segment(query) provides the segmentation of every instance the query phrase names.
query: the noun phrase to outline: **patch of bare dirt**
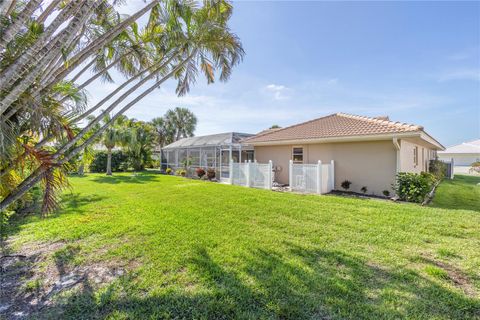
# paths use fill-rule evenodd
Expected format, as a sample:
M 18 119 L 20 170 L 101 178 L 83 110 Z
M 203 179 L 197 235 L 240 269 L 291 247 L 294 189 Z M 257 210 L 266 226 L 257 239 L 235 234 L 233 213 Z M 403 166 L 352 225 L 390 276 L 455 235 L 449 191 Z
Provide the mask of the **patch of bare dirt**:
M 113 262 L 99 262 L 89 265 L 76 265 L 71 262 L 80 249 L 78 245 L 61 242 L 52 243 L 37 243 L 25 245 L 20 251 L 0 258 L 0 319 L 25 319 L 45 307 L 51 305 L 55 296 L 62 292 L 73 289 L 80 288 L 86 283 L 99 287 L 107 284 L 129 271 L 138 267 L 138 263 L 130 262 L 124 264 Z
M 466 295 L 475 298 L 479 296 L 479 295 L 475 287 L 472 282 L 466 274 L 463 271 L 456 267 L 452 265 L 442 261 L 437 260 L 430 256 L 426 255 L 422 255 L 422 261 L 434 265 L 446 271 L 448 276 L 450 280 L 456 287 L 462 289 Z

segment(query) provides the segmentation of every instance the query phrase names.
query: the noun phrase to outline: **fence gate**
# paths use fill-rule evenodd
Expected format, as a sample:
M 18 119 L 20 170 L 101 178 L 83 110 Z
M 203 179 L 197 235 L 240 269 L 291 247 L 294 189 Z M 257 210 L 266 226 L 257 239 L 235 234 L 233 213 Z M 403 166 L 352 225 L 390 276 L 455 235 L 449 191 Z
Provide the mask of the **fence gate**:
M 230 182 L 235 185 L 239 185 L 249 187 L 268 189 L 272 189 L 273 176 L 272 171 L 273 167 L 272 165 L 272 160 L 265 164 L 254 162 L 237 163 L 230 162 L 230 168 L 231 178 Z
M 307 193 L 313 193 L 322 194 L 327 193 L 334 189 L 334 163 L 333 159 L 329 164 L 324 164 L 320 161 L 316 164 L 296 164 L 290 159 L 289 170 L 289 184 L 292 191 Z

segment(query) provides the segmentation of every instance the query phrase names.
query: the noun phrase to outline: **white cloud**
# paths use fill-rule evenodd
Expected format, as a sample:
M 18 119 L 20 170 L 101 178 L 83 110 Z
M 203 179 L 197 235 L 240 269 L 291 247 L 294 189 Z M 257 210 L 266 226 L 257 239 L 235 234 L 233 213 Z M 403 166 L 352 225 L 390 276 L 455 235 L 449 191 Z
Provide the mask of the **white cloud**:
M 448 60 L 456 61 L 465 60 L 478 57 L 478 56 L 480 52 L 480 47 L 476 46 L 471 46 L 473 47 L 466 48 L 462 50 L 460 50 L 452 54 L 447 57 Z
M 480 81 L 480 70 L 478 69 L 473 68 L 469 69 L 467 68 L 463 68 L 465 69 L 458 69 L 447 71 L 443 73 L 438 77 L 438 81 L 441 82 L 460 80 Z
M 339 82 L 338 78 L 332 78 L 327 80 L 327 84 L 332 85 L 334 85 L 338 84 L 338 80 Z
M 265 87 L 265 88 L 267 91 L 273 94 L 273 98 L 276 100 L 284 100 L 290 98 L 289 93 L 292 90 L 287 87 L 283 85 L 271 84 L 270 84 Z

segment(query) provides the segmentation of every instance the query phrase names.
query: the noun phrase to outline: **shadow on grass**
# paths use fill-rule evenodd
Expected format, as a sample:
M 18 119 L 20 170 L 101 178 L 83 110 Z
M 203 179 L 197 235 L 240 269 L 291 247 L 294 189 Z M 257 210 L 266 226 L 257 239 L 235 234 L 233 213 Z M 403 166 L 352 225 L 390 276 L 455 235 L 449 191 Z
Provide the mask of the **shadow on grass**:
M 439 186 L 436 191 L 434 198 L 430 206 L 432 207 L 448 209 L 467 210 L 480 211 L 480 184 L 480 177 L 476 176 L 460 175 L 455 175 L 455 179 L 451 180 L 445 179 Z
M 358 258 L 336 251 L 321 249 L 311 249 L 290 245 L 287 258 L 274 251 L 254 250 L 245 256 L 243 267 L 221 265 L 203 248 L 198 248 L 186 267 L 196 282 L 181 289 L 164 290 L 160 293 L 150 293 L 139 287 L 135 278 L 131 275 L 124 276 L 99 293 L 93 294 L 90 283 L 86 283 L 83 289 L 63 298 L 43 310 L 42 315 L 54 316 L 60 314 L 66 319 L 115 318 L 142 319 L 150 318 L 209 319 L 265 318 L 280 319 L 364 319 L 413 317 L 418 318 L 466 319 L 480 317 L 480 301 L 448 289 L 422 276 L 413 270 L 403 269 L 388 270 L 365 262 Z
M 128 175 L 117 175 L 113 174 L 112 176 L 102 175 L 103 176 L 97 175 L 92 181 L 97 183 L 116 184 L 122 183 L 139 184 L 143 184 L 151 181 L 156 179 L 156 175 L 152 173 L 132 173 Z
M 55 219 L 65 214 L 76 213 L 83 213 L 87 211 L 85 205 L 101 201 L 106 198 L 95 194 L 89 195 L 83 195 L 79 193 L 75 193 L 66 193 L 61 196 L 60 208 L 58 210 L 42 219 Z M 7 232 L 8 236 L 12 236 L 20 231 L 22 225 L 29 224 L 35 217 L 35 216 L 39 217 L 41 215 L 38 213 L 31 213 L 28 217 L 16 215 L 12 216 L 7 227 Z

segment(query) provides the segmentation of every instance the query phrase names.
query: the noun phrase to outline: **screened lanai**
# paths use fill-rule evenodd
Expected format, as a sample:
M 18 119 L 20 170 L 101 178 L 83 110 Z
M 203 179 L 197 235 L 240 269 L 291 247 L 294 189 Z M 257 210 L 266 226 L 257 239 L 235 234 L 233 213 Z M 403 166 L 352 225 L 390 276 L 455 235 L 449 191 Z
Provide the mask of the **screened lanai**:
M 206 169 L 209 168 L 215 168 L 216 174 L 218 178 L 225 179 L 229 179 L 229 164 L 231 159 L 235 162 L 242 162 L 250 160 L 254 161 L 254 152 L 253 147 L 246 146 L 241 144 L 241 140 L 254 135 L 251 134 L 230 132 L 225 133 L 185 138 L 166 146 L 162 150 L 162 168 L 165 169 L 169 167 L 175 170 L 184 167 L 185 163 L 189 164 L 188 168 L 189 174 L 193 174 L 194 170 L 199 167 Z

